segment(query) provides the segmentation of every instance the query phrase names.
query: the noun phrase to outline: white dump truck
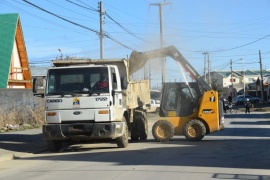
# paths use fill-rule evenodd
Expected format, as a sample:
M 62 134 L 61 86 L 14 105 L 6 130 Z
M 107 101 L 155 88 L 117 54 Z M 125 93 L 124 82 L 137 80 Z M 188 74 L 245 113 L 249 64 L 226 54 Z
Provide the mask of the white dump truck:
M 129 66 L 129 61 L 124 59 L 110 59 L 106 60 L 59 60 L 53 61 L 54 67 L 50 68 L 47 73 L 45 92 L 39 93 L 37 87 L 38 82 L 34 79 L 34 86 L 33 91 L 34 95 L 44 97 L 45 99 L 45 123 L 43 126 L 43 137 L 47 142 L 49 150 L 53 152 L 60 150 L 64 141 L 77 141 L 105 139 L 110 139 L 115 140 L 118 147 L 123 148 L 127 147 L 129 136 L 133 140 L 146 140 L 148 133 L 148 125 L 146 111 L 149 107 L 150 103 L 150 98 L 149 83 L 147 80 L 135 81 L 130 81 L 129 75 L 131 74 Z

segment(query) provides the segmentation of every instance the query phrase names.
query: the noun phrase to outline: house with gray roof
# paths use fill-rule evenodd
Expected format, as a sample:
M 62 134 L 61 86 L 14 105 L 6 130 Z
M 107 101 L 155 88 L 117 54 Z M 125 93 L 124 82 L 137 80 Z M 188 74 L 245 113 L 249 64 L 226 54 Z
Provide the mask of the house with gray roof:
M 262 88 L 261 81 L 261 75 L 259 70 L 247 70 L 245 71 L 215 71 L 211 73 L 212 79 L 216 81 L 216 84 L 226 89 L 227 88 L 235 88 L 238 94 L 243 94 L 244 90 L 244 85 L 245 87 L 245 93 L 248 94 L 255 96 L 261 96 L 261 86 Z M 270 71 L 268 70 L 262 70 L 264 89 L 265 96 L 269 96 L 268 79 L 270 78 Z

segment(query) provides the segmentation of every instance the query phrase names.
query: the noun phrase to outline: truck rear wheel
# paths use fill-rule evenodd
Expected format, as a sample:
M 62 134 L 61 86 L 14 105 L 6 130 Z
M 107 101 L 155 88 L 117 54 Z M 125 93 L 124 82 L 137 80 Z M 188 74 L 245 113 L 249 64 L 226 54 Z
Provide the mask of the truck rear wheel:
M 136 121 L 134 121 L 133 123 L 132 121 L 131 128 L 131 140 L 137 141 L 139 139 L 139 135 Z
M 174 135 L 175 131 L 174 127 L 173 127 L 172 123 L 166 120 L 159 120 L 153 125 L 152 130 L 152 134 L 156 141 L 163 142 L 169 141 Z
M 120 148 L 124 148 L 128 146 L 128 135 L 129 135 L 128 131 L 128 127 L 126 122 L 126 118 L 124 116 L 122 119 L 122 122 L 125 122 L 124 131 L 123 135 L 120 137 L 116 138 L 116 142 L 118 147 Z
M 47 140 L 48 149 L 52 152 L 56 152 L 60 151 L 60 150 L 62 146 L 62 142 L 59 140 Z
M 206 128 L 203 122 L 199 120 L 198 120 L 194 119 L 196 120 L 191 120 L 187 122 L 184 128 L 184 134 L 187 140 L 192 141 L 200 141 L 205 136 L 206 132 Z
M 144 111 L 143 115 L 140 115 L 138 119 L 137 118 L 139 137 L 140 135 L 140 140 L 147 140 L 148 134 L 148 123 L 146 114 Z

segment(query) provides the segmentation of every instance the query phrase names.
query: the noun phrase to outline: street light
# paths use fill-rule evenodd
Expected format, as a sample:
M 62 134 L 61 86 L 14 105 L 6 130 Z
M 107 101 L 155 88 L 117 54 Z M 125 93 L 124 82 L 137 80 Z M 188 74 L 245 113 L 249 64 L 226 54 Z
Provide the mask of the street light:
M 58 49 L 58 50 L 61 54 L 61 60 L 63 60 L 63 55 L 61 49 Z

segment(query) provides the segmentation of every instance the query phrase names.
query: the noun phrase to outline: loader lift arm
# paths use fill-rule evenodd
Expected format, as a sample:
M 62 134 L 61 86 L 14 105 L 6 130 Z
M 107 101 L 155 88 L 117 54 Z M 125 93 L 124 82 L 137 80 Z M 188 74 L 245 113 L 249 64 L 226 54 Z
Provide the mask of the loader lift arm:
M 178 50 L 175 46 L 169 46 L 167 47 L 161 48 L 145 52 L 142 52 L 132 51 L 131 55 L 129 59 L 130 69 L 130 74 L 132 74 L 145 65 L 148 60 L 161 57 L 171 57 L 185 69 L 193 80 L 197 80 L 195 81 L 202 86 L 205 91 L 208 91 L 212 90 L 211 86 L 204 81 L 204 80 L 199 74 L 192 66 L 183 56 Z

